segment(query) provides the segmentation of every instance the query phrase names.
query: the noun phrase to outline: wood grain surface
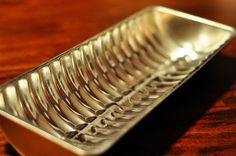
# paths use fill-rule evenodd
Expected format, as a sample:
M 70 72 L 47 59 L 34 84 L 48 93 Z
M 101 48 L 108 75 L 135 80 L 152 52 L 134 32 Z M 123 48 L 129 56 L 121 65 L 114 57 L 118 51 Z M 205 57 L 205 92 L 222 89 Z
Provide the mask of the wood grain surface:
M 152 5 L 161 5 L 186 12 L 223 23 L 236 27 L 236 0 L 230 0 L 150 0 L 106 0 L 92 1 L 88 0 L 84 1 L 66 0 L 0 0 L 0 84 L 1 84 L 53 57 L 68 49 L 125 18 L 135 12 L 145 7 Z M 105 155 L 228 155 L 236 155 L 236 49 L 236 40 L 234 40 L 218 55 L 180 89 L 166 100 L 133 129 L 112 148 Z M 13 148 L 7 142 L 0 130 L 0 156 L 13 155 L 17 155 Z

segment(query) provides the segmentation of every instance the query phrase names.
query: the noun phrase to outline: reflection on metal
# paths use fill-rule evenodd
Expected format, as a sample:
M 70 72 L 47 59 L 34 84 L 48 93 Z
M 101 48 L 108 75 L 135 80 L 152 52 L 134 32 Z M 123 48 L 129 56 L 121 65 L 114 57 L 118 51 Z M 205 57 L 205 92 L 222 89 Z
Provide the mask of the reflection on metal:
M 152 7 L 138 13 L 109 29 L 79 45 L 67 51 L 61 55 L 1 86 L 0 93 L 0 114 L 3 118 L 7 119 L 15 124 L 31 131 L 43 138 L 49 142 L 54 143 L 72 153 L 81 155 L 86 154 L 99 154 L 105 151 L 110 147 L 124 134 L 192 75 L 213 56 L 235 35 L 234 29 L 228 26 L 197 17 L 162 7 Z M 13 143 L 16 142 L 12 136 L 11 130 L 5 128 L 5 132 Z M 27 149 L 19 145 L 15 144 L 15 146 L 24 153 Z M 46 150 L 39 147 L 33 156 L 42 150 Z M 32 146 L 37 146 L 37 142 L 31 142 Z M 9 122 L 5 122 L 2 126 L 4 128 Z M 22 139 L 25 134 L 22 131 Z M 21 133 L 18 131 L 13 131 L 16 133 Z

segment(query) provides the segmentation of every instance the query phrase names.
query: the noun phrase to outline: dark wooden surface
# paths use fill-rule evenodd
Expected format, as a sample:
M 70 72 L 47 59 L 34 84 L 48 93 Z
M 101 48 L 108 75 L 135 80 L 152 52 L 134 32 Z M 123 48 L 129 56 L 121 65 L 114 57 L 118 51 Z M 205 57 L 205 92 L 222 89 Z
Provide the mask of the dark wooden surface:
M 103 0 L 95 1 L 55 0 L 51 1 L 29 0 L 0 0 L 0 84 L 1 84 L 23 72 L 36 66 L 54 56 L 90 37 L 137 11 L 147 6 L 154 5 L 161 5 L 176 9 L 227 24 L 236 27 L 236 0 L 178 0 L 174 1 L 160 0 L 135 0 L 131 1 L 123 0 Z M 188 82 L 149 115 L 114 146 L 106 155 L 194 155 L 236 155 L 236 47 L 236 40 L 234 40 L 218 55 Z M 0 130 L 0 155 L 17 155 L 13 149 L 4 138 Z

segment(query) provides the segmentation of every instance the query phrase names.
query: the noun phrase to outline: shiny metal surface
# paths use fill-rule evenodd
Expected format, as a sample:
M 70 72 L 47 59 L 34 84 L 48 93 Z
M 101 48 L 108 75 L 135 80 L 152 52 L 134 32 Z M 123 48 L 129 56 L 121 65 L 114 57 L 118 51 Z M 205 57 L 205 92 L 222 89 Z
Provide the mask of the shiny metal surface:
M 111 28 L 86 41 L 26 73 L 1 86 L 0 91 L 0 113 L 2 126 L 10 141 L 24 154 L 30 154 L 37 155 L 57 153 L 62 154 L 94 155 L 103 153 L 109 148 L 132 127 L 159 104 L 169 95 L 189 78 L 217 53 L 235 34 L 235 30 L 231 27 L 163 7 L 152 7 L 144 10 L 132 16 Z M 30 138 L 37 138 L 37 142 L 29 144 Z M 21 144 L 18 143 L 21 138 Z M 47 148 L 42 145 L 47 145 Z

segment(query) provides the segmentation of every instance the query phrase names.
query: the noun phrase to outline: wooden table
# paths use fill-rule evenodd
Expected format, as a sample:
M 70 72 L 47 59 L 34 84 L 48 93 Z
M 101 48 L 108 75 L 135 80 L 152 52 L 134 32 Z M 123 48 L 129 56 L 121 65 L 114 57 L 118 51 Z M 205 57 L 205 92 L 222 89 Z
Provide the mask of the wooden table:
M 185 0 L 173 1 L 155 0 L 110 0 L 88 1 L 60 0 L 50 1 L 28 0 L 0 0 L 0 83 L 3 83 L 10 79 L 27 70 L 36 66 L 54 56 L 90 37 L 137 11 L 147 6 L 154 5 L 161 5 L 186 12 L 230 25 L 236 27 L 236 4 L 235 0 L 197 0 L 193 1 Z M 161 106 L 157 108 L 115 145 L 106 155 L 164 155 L 203 155 L 207 154 L 214 155 L 235 155 L 236 151 L 236 45 L 236 39 L 190 80 L 174 94 L 167 99 Z M 9 145 L 0 132 L 0 155 L 17 155 L 13 148 Z

